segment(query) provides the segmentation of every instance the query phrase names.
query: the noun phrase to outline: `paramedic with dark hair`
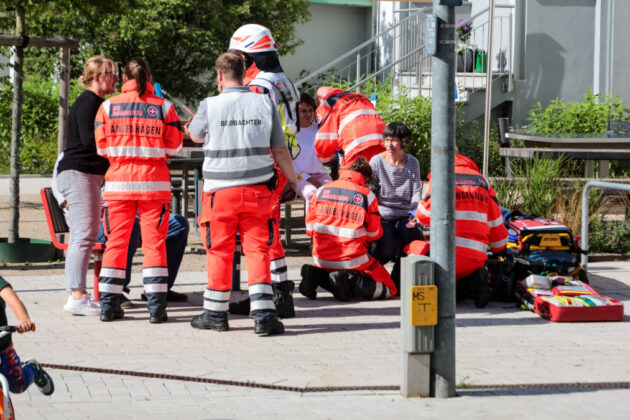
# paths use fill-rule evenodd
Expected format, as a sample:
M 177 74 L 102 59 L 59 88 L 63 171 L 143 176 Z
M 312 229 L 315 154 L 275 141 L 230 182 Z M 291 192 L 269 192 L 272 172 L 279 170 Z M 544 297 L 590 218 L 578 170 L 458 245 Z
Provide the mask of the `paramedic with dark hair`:
M 216 59 L 217 81 L 220 95 L 202 100 L 196 114 L 185 128 L 192 140 L 203 145 L 205 158 L 203 165 L 204 186 L 202 215 L 199 219 L 202 241 L 207 253 L 208 284 L 204 294 L 203 314 L 193 317 L 191 324 L 194 328 L 228 331 L 228 313 L 231 290 L 231 276 L 236 233 L 240 232 L 248 270 L 249 293 L 251 300 L 250 317 L 254 319 L 255 333 L 260 335 L 283 334 L 284 326 L 278 319 L 272 296 L 269 249 L 274 240 L 272 205 L 275 198 L 274 159 L 288 180 L 278 200 L 289 202 L 295 197 L 297 188 L 295 174 L 277 110 L 268 96 L 255 93 L 243 86 L 244 62 L 240 55 L 228 52 Z
M 488 273 L 485 267 L 488 247 L 496 254 L 506 250 L 508 235 L 494 189 L 480 172 L 477 165 L 470 159 L 457 153 L 455 157 L 455 227 L 457 300 L 465 298 L 466 291 L 471 287 L 475 306 L 484 307 L 490 302 L 491 296 Z M 429 188 L 426 196 L 418 205 L 416 216 L 422 225 L 430 225 L 431 209 L 431 193 L 432 179 L 429 173 Z M 421 241 L 414 241 L 411 245 L 410 253 L 419 254 L 425 254 L 429 251 L 428 244 Z
M 397 289 L 388 272 L 368 251 L 368 243 L 377 240 L 382 234 L 380 216 L 378 210 L 378 198 L 365 186 L 372 174 L 371 166 L 364 158 L 358 157 L 349 168 L 340 170 L 340 178 L 319 188 L 306 215 L 306 224 L 307 234 L 313 237 L 313 258 L 315 265 L 304 264 L 301 269 L 302 281 L 299 286 L 300 292 L 309 299 L 315 299 L 318 286 L 328 290 L 339 300 L 346 301 L 352 298 L 375 299 L 386 299 L 397 295 Z M 328 273 L 334 273 L 331 278 Z
M 168 289 L 168 275 L 166 245 L 166 238 L 169 225 L 169 210 L 171 198 L 171 183 L 166 158 L 179 152 L 182 148 L 183 136 L 179 118 L 171 102 L 155 95 L 148 63 L 141 58 L 132 58 L 124 67 L 122 93 L 106 100 L 100 107 L 95 120 L 95 135 L 98 154 L 108 158 L 110 165 L 105 177 L 106 182 L 103 198 L 108 204 L 107 242 L 99 278 L 99 290 L 101 294 L 101 321 L 107 322 L 124 317 L 124 313 L 120 306 L 123 296 L 129 242 L 136 214 L 139 214 L 142 238 L 143 260 L 143 281 L 151 323 L 162 323 L 167 321 L 166 300 Z

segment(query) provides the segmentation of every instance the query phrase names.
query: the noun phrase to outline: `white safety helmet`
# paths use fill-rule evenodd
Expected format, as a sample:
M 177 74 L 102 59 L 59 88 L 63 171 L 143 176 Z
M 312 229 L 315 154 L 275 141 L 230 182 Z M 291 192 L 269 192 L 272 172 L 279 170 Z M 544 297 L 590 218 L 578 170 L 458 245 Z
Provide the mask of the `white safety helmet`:
M 277 51 L 277 45 L 268 28 L 258 24 L 246 24 L 237 29 L 231 37 L 230 42 L 229 49 L 241 51 L 247 53 L 254 53 L 270 51 Z

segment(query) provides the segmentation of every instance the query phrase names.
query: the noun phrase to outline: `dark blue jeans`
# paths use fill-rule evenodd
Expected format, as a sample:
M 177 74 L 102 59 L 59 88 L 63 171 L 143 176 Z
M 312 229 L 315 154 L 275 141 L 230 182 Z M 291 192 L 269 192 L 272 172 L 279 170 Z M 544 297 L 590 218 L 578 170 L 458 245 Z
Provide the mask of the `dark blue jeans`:
M 184 254 L 189 232 L 189 222 L 184 216 L 177 214 L 171 214 L 169 220 L 169 227 L 166 240 L 168 275 L 168 291 L 172 288 L 178 272 Z M 135 253 L 141 240 L 141 235 L 139 219 L 136 216 L 130 238 L 127 257 L 126 274 L 126 278 L 123 290 L 126 294 L 130 291 L 128 287 L 130 281 L 132 261 Z M 103 231 L 103 226 L 102 221 L 99 227 L 98 242 L 106 242 L 106 237 Z
M 409 219 L 408 215 L 400 218 L 391 219 L 387 220 L 383 218 L 381 221 L 383 233 L 382 237 L 375 243 L 372 254 L 381 264 L 385 264 L 391 261 L 396 261 L 401 257 L 404 247 L 411 242 L 415 240 L 423 240 L 422 232 L 419 227 L 408 228 L 406 225 Z

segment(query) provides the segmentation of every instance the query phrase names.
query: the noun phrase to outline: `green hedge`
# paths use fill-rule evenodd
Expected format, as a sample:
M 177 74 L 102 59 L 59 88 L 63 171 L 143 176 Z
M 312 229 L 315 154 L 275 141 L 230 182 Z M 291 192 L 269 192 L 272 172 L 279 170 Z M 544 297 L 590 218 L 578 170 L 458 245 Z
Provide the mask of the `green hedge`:
M 59 82 L 52 80 L 46 80 L 35 77 L 28 77 L 23 83 L 22 124 L 20 154 L 21 173 L 30 174 L 51 174 L 57 155 L 57 142 L 59 102 Z M 12 86 L 7 78 L 3 78 L 0 82 L 0 148 L 6 152 L 0 155 L 0 173 L 10 173 L 10 151 L 12 123 L 12 107 L 13 99 Z M 74 101 L 79 93 L 83 91 L 83 86 L 71 82 L 70 95 L 70 106 Z

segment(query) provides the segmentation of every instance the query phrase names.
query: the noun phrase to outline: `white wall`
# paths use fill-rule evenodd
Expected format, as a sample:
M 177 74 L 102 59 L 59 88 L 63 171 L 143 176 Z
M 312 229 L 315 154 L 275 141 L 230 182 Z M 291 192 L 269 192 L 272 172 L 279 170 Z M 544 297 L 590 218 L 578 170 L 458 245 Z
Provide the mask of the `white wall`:
M 299 72 L 305 69 L 311 72 L 321 67 L 370 38 L 371 34 L 371 7 L 363 7 L 317 4 L 310 4 L 309 9 L 312 20 L 296 27 L 297 37 L 305 42 L 296 49 L 295 54 L 282 56 L 281 61 L 282 67 L 289 78 L 294 81 L 299 80 Z

